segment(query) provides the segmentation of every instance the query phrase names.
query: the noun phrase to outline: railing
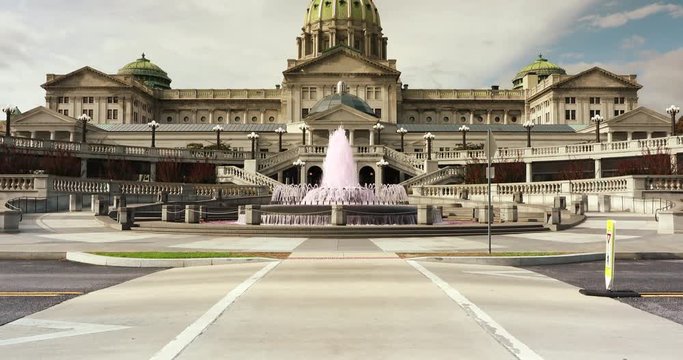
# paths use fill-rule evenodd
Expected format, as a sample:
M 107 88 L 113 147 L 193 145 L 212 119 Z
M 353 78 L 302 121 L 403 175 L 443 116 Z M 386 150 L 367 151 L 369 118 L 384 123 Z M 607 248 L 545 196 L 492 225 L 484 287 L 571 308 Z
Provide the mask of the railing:
M 260 171 L 265 171 L 271 168 L 279 166 L 281 164 L 286 163 L 290 164 L 294 162 L 298 157 L 300 152 L 298 147 L 296 147 L 269 157 L 259 162 L 258 167 Z
M 649 176 L 646 180 L 645 189 L 651 191 L 683 191 L 683 179 L 679 176 Z
M 35 190 L 35 177 L 11 176 L 4 176 L 0 178 L 0 192 L 28 191 Z
M 412 168 L 414 174 L 423 174 L 425 171 L 425 166 L 424 162 L 415 157 L 395 150 L 387 147 L 381 146 L 384 150 L 384 155 L 388 160 L 392 160 L 397 163 L 402 164 L 408 165 L 408 167 Z
M 509 99 L 524 100 L 524 90 L 493 90 L 483 89 L 461 90 L 424 89 L 418 89 L 412 90 L 403 90 L 403 98 L 407 100 L 440 100 L 463 99 Z
M 134 146 L 111 145 L 105 144 L 90 144 L 37 139 L 19 138 L 15 137 L 11 138 L 0 137 L 0 145 L 12 146 L 16 148 L 33 150 L 48 151 L 62 151 L 71 152 L 75 155 L 105 156 L 140 157 L 169 158 L 195 161 L 199 160 L 236 161 L 246 160 L 251 158 L 251 151 L 236 151 L 193 149 L 163 148 L 153 148 Z M 263 153 L 259 152 L 256 156 L 260 159 L 265 159 L 271 156 L 271 153 Z
M 276 100 L 280 101 L 282 90 L 278 89 L 224 89 L 212 90 L 208 89 L 204 90 L 196 89 L 178 89 L 176 90 L 166 90 L 162 91 L 161 96 L 162 99 L 252 99 L 257 100 L 261 99 Z
M 222 167 L 222 171 L 219 171 L 219 180 L 224 179 L 228 179 L 234 181 L 234 179 L 253 185 L 263 186 L 267 187 L 272 192 L 274 188 L 283 184 L 277 181 L 259 173 L 251 173 L 239 168 L 232 166 L 226 166 Z
M 451 166 L 449 167 L 443 168 L 430 173 L 425 174 L 412 178 L 401 183 L 401 185 L 409 189 L 414 186 L 418 186 L 433 185 L 439 182 L 447 180 L 457 176 L 464 177 L 464 168 L 457 166 Z

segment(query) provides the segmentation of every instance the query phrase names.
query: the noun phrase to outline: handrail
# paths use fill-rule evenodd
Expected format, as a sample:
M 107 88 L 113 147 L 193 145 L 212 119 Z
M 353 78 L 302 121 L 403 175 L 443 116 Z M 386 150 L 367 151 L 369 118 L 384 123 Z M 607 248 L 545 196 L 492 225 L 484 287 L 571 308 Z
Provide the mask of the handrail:
M 232 166 L 225 166 L 219 176 L 228 176 L 235 177 L 245 182 L 249 183 L 253 185 L 264 186 L 268 187 L 271 192 L 278 186 L 283 184 L 275 180 L 270 178 L 266 176 L 259 173 L 253 173 L 247 172 L 242 169 Z
M 458 175 L 464 175 L 464 169 L 459 166 L 449 166 L 435 171 L 414 177 L 405 181 L 399 184 L 407 188 L 414 186 L 428 185 L 432 185 L 436 182 L 445 179 Z

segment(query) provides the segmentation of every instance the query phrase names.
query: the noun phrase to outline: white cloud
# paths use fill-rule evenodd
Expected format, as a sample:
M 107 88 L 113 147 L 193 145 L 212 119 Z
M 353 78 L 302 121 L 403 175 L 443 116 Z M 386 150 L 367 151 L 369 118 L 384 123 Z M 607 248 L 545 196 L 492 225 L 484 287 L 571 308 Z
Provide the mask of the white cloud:
M 674 17 L 683 17 L 683 5 L 671 4 L 653 3 L 631 11 L 620 12 L 604 16 L 594 15 L 584 17 L 579 20 L 587 22 L 593 26 L 599 28 L 613 28 L 622 26 L 631 21 L 638 20 L 660 13 L 667 13 Z
M 643 89 L 639 93 L 639 104 L 649 107 L 656 111 L 663 113 L 665 108 L 672 104 L 678 104 L 683 105 L 683 63 L 683 47 L 680 48 L 666 53 L 648 52 L 643 54 L 641 59 L 635 61 L 623 63 L 614 62 L 610 63 L 574 63 L 566 66 L 568 73 L 576 73 L 594 66 L 599 66 L 616 73 L 623 74 L 637 74 L 639 83 L 643 85 Z
M 633 49 L 642 47 L 646 42 L 646 39 L 643 37 L 638 35 L 634 35 L 629 37 L 622 40 L 621 47 L 623 49 Z

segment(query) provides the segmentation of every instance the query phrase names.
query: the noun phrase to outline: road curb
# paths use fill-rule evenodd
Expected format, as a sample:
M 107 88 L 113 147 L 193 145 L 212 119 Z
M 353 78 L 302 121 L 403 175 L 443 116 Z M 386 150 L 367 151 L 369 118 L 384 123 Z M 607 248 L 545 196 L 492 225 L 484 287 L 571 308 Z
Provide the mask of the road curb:
M 0 260 L 66 260 L 66 252 L 0 252 Z
M 255 257 L 256 258 L 218 258 L 196 259 L 140 259 L 130 258 L 110 257 L 80 252 L 67 252 L 65 258 L 69 261 L 86 264 L 103 266 L 120 267 L 151 268 L 174 268 L 187 267 L 210 266 L 251 263 L 269 262 L 276 261 L 276 259 Z
M 604 259 L 604 253 L 586 253 L 584 254 L 576 254 L 545 256 L 530 256 L 508 257 L 429 257 L 413 258 L 409 260 L 447 263 L 472 264 L 503 266 L 522 266 L 551 265 L 566 264 L 596 261 Z

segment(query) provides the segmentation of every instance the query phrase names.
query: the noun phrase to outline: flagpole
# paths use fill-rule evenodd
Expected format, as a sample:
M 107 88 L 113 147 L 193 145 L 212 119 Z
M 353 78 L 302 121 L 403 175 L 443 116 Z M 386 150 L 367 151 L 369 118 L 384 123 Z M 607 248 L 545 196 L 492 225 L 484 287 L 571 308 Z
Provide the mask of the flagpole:
M 492 252 L 492 223 L 493 219 L 492 202 L 492 197 L 491 190 L 492 186 L 491 153 L 491 141 L 492 135 L 490 127 L 488 131 L 487 142 L 487 162 L 488 166 L 487 170 L 488 186 L 488 206 L 487 210 L 488 224 L 487 228 L 488 232 L 488 250 L 490 256 Z

